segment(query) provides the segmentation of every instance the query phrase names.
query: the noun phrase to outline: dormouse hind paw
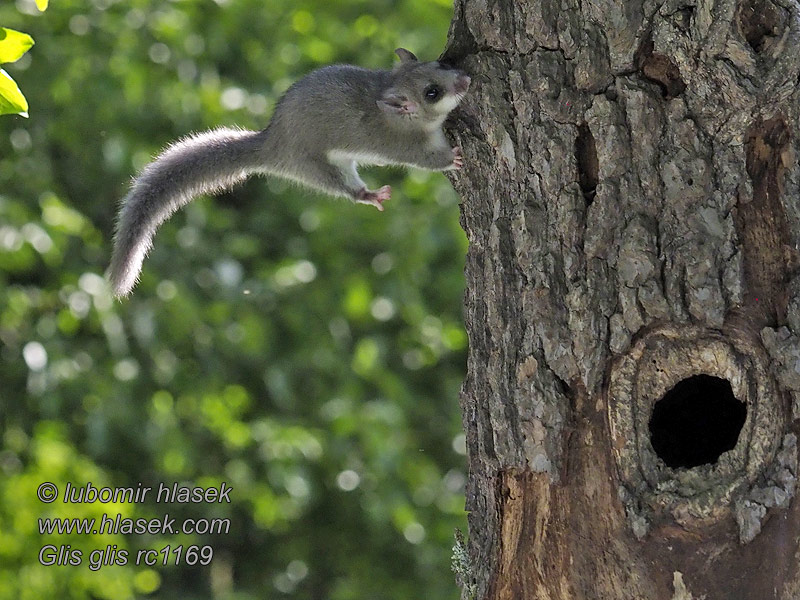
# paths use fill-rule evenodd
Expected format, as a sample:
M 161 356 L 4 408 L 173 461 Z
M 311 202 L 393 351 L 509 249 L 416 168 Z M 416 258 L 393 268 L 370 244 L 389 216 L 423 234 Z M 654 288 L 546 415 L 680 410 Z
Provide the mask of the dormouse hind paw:
M 376 207 L 380 211 L 384 211 L 383 202 L 391 198 L 391 187 L 387 185 L 375 191 L 373 191 L 363 188 L 356 194 L 355 199 L 357 203 L 372 205 Z

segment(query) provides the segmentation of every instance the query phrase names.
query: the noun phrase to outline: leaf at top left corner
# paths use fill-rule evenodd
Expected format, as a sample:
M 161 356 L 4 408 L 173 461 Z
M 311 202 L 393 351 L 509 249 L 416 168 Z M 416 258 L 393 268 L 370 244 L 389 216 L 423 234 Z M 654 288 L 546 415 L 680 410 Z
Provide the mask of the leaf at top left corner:
M 17 60 L 34 45 L 34 40 L 27 34 L 14 30 L 6 28 L 0 28 L 0 63 L 9 63 Z

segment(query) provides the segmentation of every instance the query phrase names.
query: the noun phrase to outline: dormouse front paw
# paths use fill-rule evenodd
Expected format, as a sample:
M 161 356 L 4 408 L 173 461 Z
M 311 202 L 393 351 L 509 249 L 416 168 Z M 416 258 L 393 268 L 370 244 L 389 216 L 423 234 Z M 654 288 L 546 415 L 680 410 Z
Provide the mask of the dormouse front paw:
M 451 149 L 453 154 L 453 160 L 451 165 L 448 170 L 460 170 L 463 166 L 463 156 L 462 151 L 460 146 L 456 146 Z

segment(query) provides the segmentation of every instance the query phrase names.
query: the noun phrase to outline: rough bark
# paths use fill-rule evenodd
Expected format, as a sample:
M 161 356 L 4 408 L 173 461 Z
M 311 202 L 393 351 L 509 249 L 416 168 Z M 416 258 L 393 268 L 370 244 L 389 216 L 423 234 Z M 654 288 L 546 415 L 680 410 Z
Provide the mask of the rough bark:
M 470 512 L 469 571 L 461 574 L 466 597 L 498 599 L 800 599 L 800 502 L 794 499 L 800 417 L 800 279 L 797 272 L 800 225 L 800 3 L 796 0 L 629 0 L 457 0 L 446 57 L 473 75 L 471 94 L 455 115 L 450 131 L 464 149 L 467 167 L 453 180 L 462 198 L 462 224 L 468 235 L 466 321 L 471 346 L 461 402 L 470 458 L 467 507 Z M 710 463 L 672 468 L 653 447 L 653 406 L 698 374 L 725 385 L 747 413 L 734 446 Z

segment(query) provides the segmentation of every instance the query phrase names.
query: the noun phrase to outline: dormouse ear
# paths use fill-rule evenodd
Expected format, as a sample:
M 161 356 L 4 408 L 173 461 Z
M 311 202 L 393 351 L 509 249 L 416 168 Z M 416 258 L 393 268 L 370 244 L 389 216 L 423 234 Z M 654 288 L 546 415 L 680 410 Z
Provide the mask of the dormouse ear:
M 388 91 L 381 99 L 377 101 L 377 105 L 385 112 L 392 115 L 412 115 L 416 113 L 418 109 L 418 105 L 403 95 L 394 91 Z
M 414 54 L 408 50 L 403 48 L 399 48 L 394 51 L 403 63 L 410 62 L 417 62 L 418 60 Z

